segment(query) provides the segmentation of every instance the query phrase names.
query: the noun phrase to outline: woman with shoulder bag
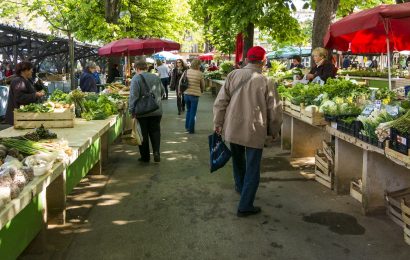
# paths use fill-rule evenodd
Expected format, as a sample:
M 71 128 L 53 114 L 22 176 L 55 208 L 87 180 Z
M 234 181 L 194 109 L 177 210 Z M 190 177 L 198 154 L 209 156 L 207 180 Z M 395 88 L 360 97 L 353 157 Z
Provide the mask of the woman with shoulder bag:
M 184 91 L 184 96 L 187 108 L 185 128 L 189 134 L 195 134 L 195 126 L 196 116 L 199 99 L 204 90 L 204 81 L 203 74 L 200 70 L 201 61 L 194 59 L 191 64 L 191 68 L 186 71 L 186 75 L 188 82 L 188 88 Z
M 185 111 L 185 103 L 184 96 L 179 91 L 179 90 L 178 86 L 182 75 L 187 69 L 182 59 L 177 59 L 176 62 L 176 67 L 172 70 L 170 86 L 171 90 L 176 90 L 177 100 L 178 115 L 181 115 L 181 112 Z
M 150 153 L 149 142 L 151 141 L 152 148 L 155 162 L 160 162 L 160 124 L 163 112 L 162 109 L 161 99 L 165 91 L 161 81 L 157 75 L 147 72 L 148 66 L 145 61 L 141 60 L 136 62 L 135 67 L 137 72 L 132 79 L 130 88 L 129 107 L 130 105 L 129 111 L 132 115 L 133 118 L 137 118 L 140 125 L 142 136 L 142 143 L 139 147 L 141 157 L 139 159 L 140 162 L 144 162 L 146 163 L 150 161 Z

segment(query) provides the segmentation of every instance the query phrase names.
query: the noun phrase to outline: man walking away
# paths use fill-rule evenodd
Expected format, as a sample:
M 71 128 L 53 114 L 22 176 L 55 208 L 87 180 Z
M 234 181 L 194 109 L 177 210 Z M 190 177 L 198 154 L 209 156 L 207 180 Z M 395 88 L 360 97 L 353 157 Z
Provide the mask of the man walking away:
M 262 47 L 257 46 L 250 48 L 247 54 L 248 65 L 241 69 L 232 71 L 227 77 L 225 84 L 219 93 L 214 104 L 213 110 L 215 131 L 223 135 L 226 141 L 230 143 L 232 154 L 233 168 L 233 172 L 235 183 L 235 189 L 241 196 L 237 212 L 237 217 L 245 217 L 251 215 L 260 213 L 261 208 L 254 206 L 254 200 L 259 185 L 260 175 L 260 166 L 265 139 L 268 134 L 275 138 L 278 136 L 282 120 L 282 115 L 280 99 L 273 82 L 262 75 L 262 69 L 266 62 L 266 52 Z
M 164 99 L 168 99 L 168 91 L 169 77 L 169 73 L 170 71 L 167 65 L 166 64 L 159 60 L 157 62 L 157 69 L 160 78 L 165 90 L 165 97 L 162 98 Z
M 143 142 L 139 147 L 141 157 L 139 159 L 140 162 L 146 163 L 150 161 L 150 156 L 149 139 L 151 143 L 155 162 L 160 162 L 160 124 L 163 112 L 162 109 L 161 98 L 164 93 L 164 89 L 161 80 L 157 75 L 147 72 L 148 66 L 146 62 L 142 60 L 135 63 L 136 72 L 131 82 L 129 102 L 129 111 L 135 119 L 137 111 L 135 111 L 135 104 L 143 94 L 147 92 L 146 88 L 148 87 L 149 91 L 154 94 L 157 103 L 159 107 L 158 109 L 150 113 L 140 116 L 137 118 L 140 125 L 143 138 Z

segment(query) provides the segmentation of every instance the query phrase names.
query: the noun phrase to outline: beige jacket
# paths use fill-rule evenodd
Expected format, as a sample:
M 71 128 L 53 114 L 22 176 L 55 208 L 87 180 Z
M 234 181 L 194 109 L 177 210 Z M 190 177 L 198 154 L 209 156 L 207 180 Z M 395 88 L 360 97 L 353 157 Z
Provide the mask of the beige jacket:
M 213 111 L 215 127 L 222 127 L 224 139 L 228 142 L 238 144 L 248 147 L 262 149 L 266 138 L 267 134 L 273 135 L 279 133 L 282 121 L 282 111 L 280 98 L 272 80 L 267 78 L 261 74 L 261 68 L 254 64 L 250 64 L 242 69 L 235 70 L 229 74 L 214 103 Z
M 201 71 L 192 69 L 189 69 L 185 72 L 187 73 L 188 83 L 188 88 L 184 93 L 184 94 L 196 96 L 201 96 L 202 93 L 204 88 L 204 83 L 203 74 Z

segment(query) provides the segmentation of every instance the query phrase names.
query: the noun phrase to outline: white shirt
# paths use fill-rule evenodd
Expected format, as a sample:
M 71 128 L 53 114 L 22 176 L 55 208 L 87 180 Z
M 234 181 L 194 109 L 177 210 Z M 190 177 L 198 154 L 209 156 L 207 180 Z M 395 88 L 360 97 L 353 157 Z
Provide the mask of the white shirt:
M 157 67 L 157 68 L 159 75 L 160 78 L 168 78 L 169 76 L 169 70 L 168 66 L 167 66 L 164 64 L 160 65 L 162 66 Z

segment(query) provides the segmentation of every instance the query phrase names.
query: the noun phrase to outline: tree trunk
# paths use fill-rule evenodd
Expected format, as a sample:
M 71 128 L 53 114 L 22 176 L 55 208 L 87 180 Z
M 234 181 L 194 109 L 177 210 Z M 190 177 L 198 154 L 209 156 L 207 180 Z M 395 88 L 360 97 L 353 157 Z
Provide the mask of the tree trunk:
M 69 50 L 70 76 L 71 86 L 71 90 L 75 90 L 77 87 L 77 83 L 75 77 L 75 67 L 74 48 L 75 43 L 71 33 L 68 33 L 69 43 Z
M 105 18 L 108 23 L 112 23 L 116 24 L 118 21 L 120 12 L 121 0 L 105 0 Z
M 324 47 L 323 40 L 325 35 L 331 22 L 335 17 L 336 13 L 340 0 L 317 0 L 316 3 L 315 15 L 314 16 L 312 34 L 312 49 L 319 47 Z
M 312 50 L 318 47 L 323 47 L 324 45 L 323 39 L 327 32 L 328 28 L 331 23 L 334 18 L 335 20 L 336 13 L 340 0 L 316 0 L 316 7 L 313 21 L 312 38 Z M 331 59 L 331 55 L 329 55 L 329 59 Z M 313 58 L 312 61 L 313 64 Z
M 254 25 L 253 23 L 249 23 L 246 29 L 246 31 L 244 37 L 243 54 L 243 62 L 246 59 L 248 50 L 253 47 L 254 39 Z

